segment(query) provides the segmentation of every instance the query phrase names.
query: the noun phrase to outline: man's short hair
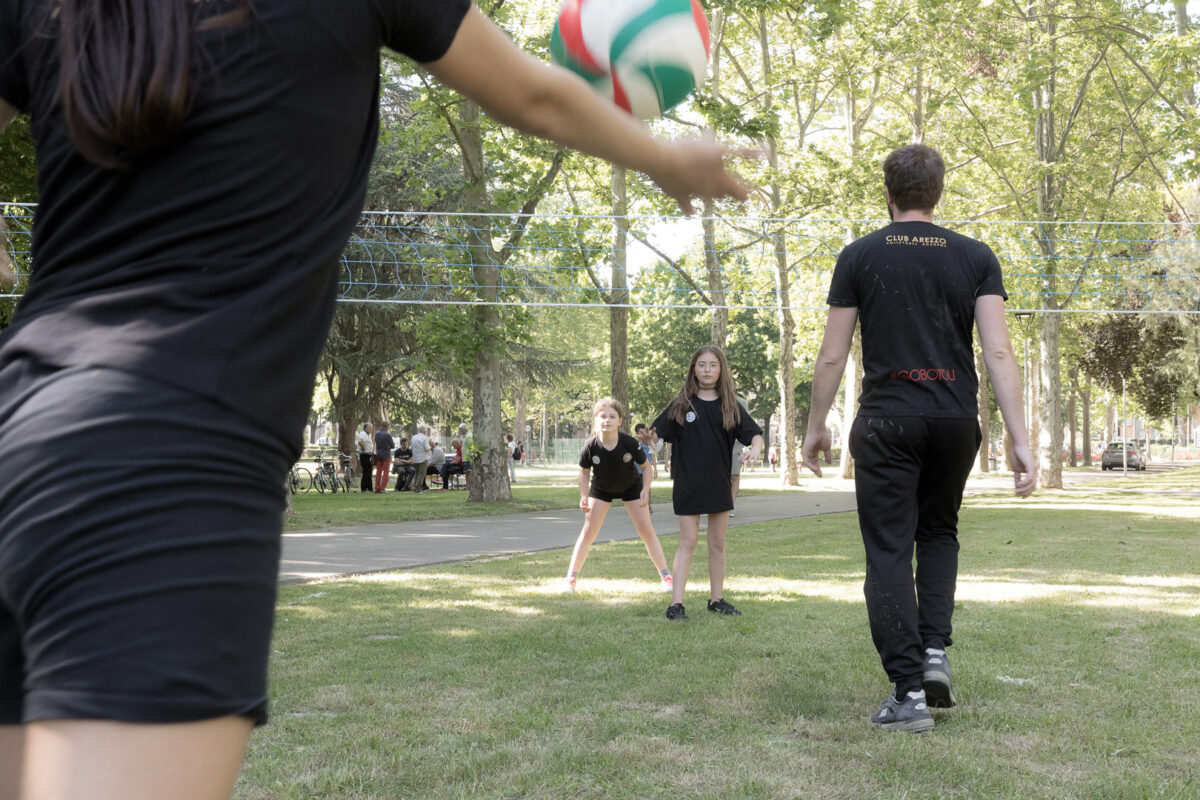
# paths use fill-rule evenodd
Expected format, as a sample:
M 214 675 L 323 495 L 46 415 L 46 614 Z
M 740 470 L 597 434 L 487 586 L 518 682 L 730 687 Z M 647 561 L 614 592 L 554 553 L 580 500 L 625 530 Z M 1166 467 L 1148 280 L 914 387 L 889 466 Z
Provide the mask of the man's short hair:
M 932 212 L 940 199 L 944 185 L 945 166 L 942 158 L 936 150 L 924 145 L 912 144 L 895 150 L 887 156 L 883 165 L 885 185 L 897 210 L 902 211 L 916 210 Z
M 363 424 L 363 430 L 365 431 L 372 426 L 370 422 L 367 422 Z
M 635 433 L 639 432 L 645 429 L 646 427 L 645 423 L 637 423 L 634 428 Z

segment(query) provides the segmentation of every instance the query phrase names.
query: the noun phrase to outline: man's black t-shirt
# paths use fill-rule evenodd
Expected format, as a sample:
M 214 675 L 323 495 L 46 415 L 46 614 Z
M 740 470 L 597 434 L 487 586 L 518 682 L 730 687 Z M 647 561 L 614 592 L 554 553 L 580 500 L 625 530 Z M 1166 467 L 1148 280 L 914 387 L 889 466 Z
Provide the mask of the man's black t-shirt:
M 175 145 L 140 158 L 124 173 L 101 169 L 84 160 L 72 146 L 57 99 L 57 46 L 53 0 L 8 0 L 0 5 L 0 97 L 32 116 L 41 200 L 34 228 L 34 274 L 11 327 L 0 340 L 0 361 L 26 356 L 52 366 L 100 365 L 142 373 L 218 399 L 293 443 L 309 408 L 317 359 L 332 317 L 340 253 L 359 215 L 377 138 L 380 47 L 387 46 L 422 62 L 444 56 L 470 4 L 467 0 L 254 0 L 249 21 L 197 34 L 193 52 L 195 99 Z M 197 15 L 220 14 L 236 6 L 231 0 L 190 4 Z
M 972 332 L 976 298 L 993 293 L 1007 299 L 997 258 L 986 244 L 933 224 L 919 221 L 891 224 L 848 245 L 838 257 L 828 296 L 830 306 L 858 307 L 861 327 L 864 371 L 859 413 L 866 416 L 911 416 L 973 419 L 977 414 L 978 377 L 975 368 Z
M 738 441 L 747 446 L 763 431 L 742 405 L 738 403 L 739 421 L 733 430 L 725 429 L 720 399 L 708 401 L 693 396 L 690 410 L 682 425 L 670 418 L 670 406 L 657 417 L 652 426 L 660 439 L 672 443 L 671 465 L 673 509 L 676 515 L 695 515 L 728 511 L 733 509 L 731 472 L 733 442 Z
M 636 466 L 645 463 L 645 455 L 638 441 L 633 437 L 623 433 L 618 433 L 618 441 L 612 451 L 605 448 L 599 436 L 594 436 L 586 442 L 581 454 L 579 465 L 582 469 L 591 469 L 591 481 L 590 488 L 612 495 L 620 496 L 641 482 L 642 478 Z

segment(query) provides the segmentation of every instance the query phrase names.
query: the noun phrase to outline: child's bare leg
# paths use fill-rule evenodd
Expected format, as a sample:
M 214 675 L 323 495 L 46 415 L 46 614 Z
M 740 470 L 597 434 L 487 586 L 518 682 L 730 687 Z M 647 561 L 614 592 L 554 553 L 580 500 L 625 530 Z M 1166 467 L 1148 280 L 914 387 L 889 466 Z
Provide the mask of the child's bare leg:
M 674 562 L 673 572 L 674 580 L 672 599 L 673 603 L 682 603 L 689 569 L 698 542 L 699 524 L 699 516 L 679 516 L 680 531 L 679 540 Z
M 590 497 L 590 509 L 587 513 L 584 524 L 575 545 L 569 566 L 567 577 L 577 576 L 581 571 L 586 560 L 591 546 L 600 530 L 611 503 Z
M 638 501 L 625 502 L 625 507 L 638 534 L 645 544 L 649 555 L 660 575 L 667 569 L 665 554 L 651 522 L 648 507 L 640 505 Z
M 725 574 L 725 565 L 726 557 L 725 546 L 726 530 L 729 516 L 728 512 L 708 514 L 708 524 L 706 536 L 708 551 L 708 562 L 710 581 L 710 593 L 712 601 L 717 601 L 723 597 L 723 585 Z

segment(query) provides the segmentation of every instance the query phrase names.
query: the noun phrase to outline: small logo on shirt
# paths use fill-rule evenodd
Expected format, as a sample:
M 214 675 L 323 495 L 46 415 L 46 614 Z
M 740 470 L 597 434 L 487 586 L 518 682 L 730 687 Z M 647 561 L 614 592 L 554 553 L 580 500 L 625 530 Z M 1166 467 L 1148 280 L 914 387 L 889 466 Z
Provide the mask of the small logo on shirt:
M 632 461 L 632 456 L 630 453 L 626 452 L 622 457 L 624 462 L 628 463 Z
M 600 464 L 600 458 L 597 454 L 592 457 L 592 463 L 596 465 Z
M 696 421 L 696 413 L 693 411 L 689 411 L 685 416 L 686 421 L 690 423 Z
M 893 379 L 915 382 L 956 382 L 956 373 L 954 369 L 929 368 L 930 369 L 917 369 L 893 371 L 889 376 Z
M 948 247 L 947 240 L 942 237 L 926 236 L 886 235 L 885 240 L 887 245 L 925 246 L 930 247 Z

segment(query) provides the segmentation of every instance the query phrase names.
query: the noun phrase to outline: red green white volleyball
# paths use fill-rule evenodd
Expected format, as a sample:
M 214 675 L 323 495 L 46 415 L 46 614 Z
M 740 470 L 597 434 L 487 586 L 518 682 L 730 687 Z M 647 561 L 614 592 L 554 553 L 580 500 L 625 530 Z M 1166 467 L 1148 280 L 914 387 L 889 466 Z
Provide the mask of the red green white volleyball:
M 698 0 L 565 0 L 550 38 L 552 61 L 578 73 L 599 92 L 636 117 L 643 119 L 658 117 L 681 102 L 705 80 L 709 58 L 710 38 L 707 17 Z

